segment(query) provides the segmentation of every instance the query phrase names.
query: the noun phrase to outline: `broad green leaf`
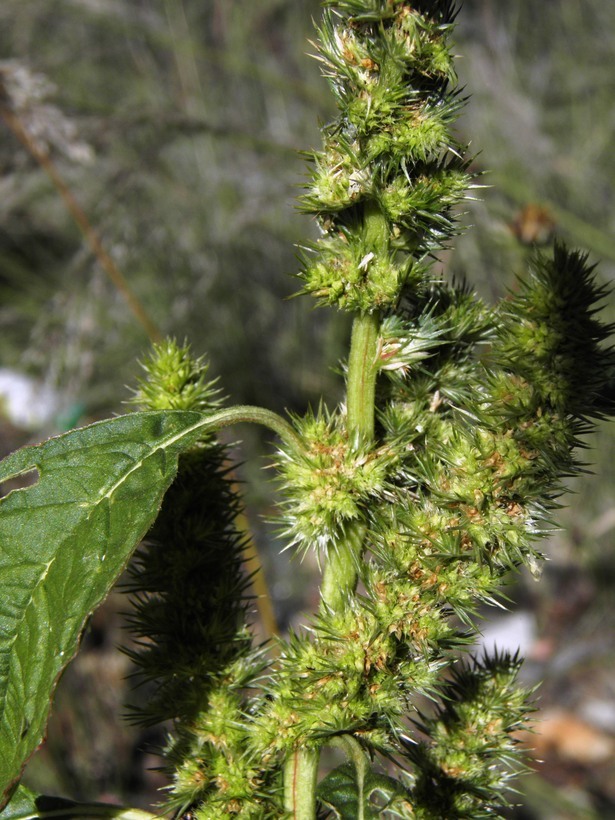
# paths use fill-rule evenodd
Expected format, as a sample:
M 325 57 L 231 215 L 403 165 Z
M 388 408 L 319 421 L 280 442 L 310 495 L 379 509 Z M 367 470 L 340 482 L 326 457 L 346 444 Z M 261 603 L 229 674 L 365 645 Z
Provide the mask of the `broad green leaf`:
M 0 820 L 43 820 L 47 818 L 57 820 L 64 820 L 80 818 L 109 818 L 109 820 L 153 820 L 157 816 L 142 810 L 100 803 L 78 803 L 68 799 L 38 795 L 20 785 L 16 790 L 8 804 L 0 814 Z
M 382 816 L 384 810 L 390 811 L 394 803 L 398 804 L 401 814 L 396 810 L 392 811 L 395 816 L 410 817 L 412 812 L 406 814 L 404 807 L 411 808 L 405 801 L 407 795 L 401 783 L 383 774 L 373 771 L 368 757 L 358 742 L 349 735 L 339 737 L 334 745 L 340 746 L 346 753 L 350 760 L 328 774 L 318 785 L 317 794 L 319 800 L 333 811 L 338 820 L 373 820 Z
M 63 668 L 76 652 L 78 640 L 88 615 L 104 599 L 137 545 L 155 520 L 165 492 L 176 475 L 179 455 L 203 436 L 209 417 L 197 412 L 166 411 L 131 414 L 85 427 L 13 453 L 0 464 L 0 482 L 34 471 L 38 473 L 37 484 L 10 492 L 0 503 L 0 808 L 18 780 L 25 762 L 43 739 L 53 689 Z

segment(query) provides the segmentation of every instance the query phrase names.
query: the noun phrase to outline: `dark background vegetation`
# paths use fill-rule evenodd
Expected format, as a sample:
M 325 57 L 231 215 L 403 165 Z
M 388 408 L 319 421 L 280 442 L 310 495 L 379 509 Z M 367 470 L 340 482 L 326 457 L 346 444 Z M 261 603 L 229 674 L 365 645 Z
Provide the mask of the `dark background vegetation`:
M 0 77 L 27 132 L 50 157 L 160 331 L 190 340 L 195 352 L 206 352 L 231 401 L 301 411 L 324 395 L 331 405 L 342 395 L 339 368 L 348 340 L 348 322 L 334 312 L 315 310 L 305 298 L 287 300 L 296 290 L 296 246 L 314 234 L 314 226 L 293 208 L 305 169 L 298 151 L 319 145 L 318 124 L 333 114 L 332 101 L 307 42 L 319 12 L 318 0 L 3 0 L 0 4 Z M 535 243 L 550 243 L 554 234 L 590 252 L 606 282 L 615 278 L 615 69 L 615 3 L 599 0 L 465 0 L 456 34 L 459 75 L 472 96 L 458 127 L 486 187 L 461 220 L 472 227 L 441 260 L 448 274 L 466 277 L 484 296 L 499 298 Z M 597 475 L 574 481 L 575 496 L 547 547 L 549 560 L 540 586 L 524 577 L 509 590 L 517 608 L 518 639 L 529 658 L 525 676 L 545 681 L 540 690 L 543 732 L 530 743 L 544 763 L 520 785 L 525 806 L 516 816 L 528 818 L 602 818 L 615 816 L 615 647 L 612 606 L 615 573 L 612 427 L 605 424 L 585 455 Z M 3 452 L 66 427 L 121 411 L 150 342 L 82 237 L 49 178 L 15 136 L 0 121 L 0 366 L 32 377 L 55 391 L 58 403 L 46 421 L 29 430 L 17 419 L 0 421 Z M 48 744 L 29 766 L 31 785 L 82 799 L 114 799 L 145 806 L 162 782 L 151 751 L 162 735 L 145 734 L 121 723 L 129 664 L 114 646 L 121 642 L 121 597 L 116 593 L 91 622 L 80 656 L 61 681 Z M 251 518 L 280 624 L 284 627 L 312 603 L 307 589 L 317 569 L 279 556 L 270 530 Z M 269 451 L 254 431 L 242 429 L 241 474 L 249 501 L 260 513 L 270 514 L 271 492 L 259 472 Z

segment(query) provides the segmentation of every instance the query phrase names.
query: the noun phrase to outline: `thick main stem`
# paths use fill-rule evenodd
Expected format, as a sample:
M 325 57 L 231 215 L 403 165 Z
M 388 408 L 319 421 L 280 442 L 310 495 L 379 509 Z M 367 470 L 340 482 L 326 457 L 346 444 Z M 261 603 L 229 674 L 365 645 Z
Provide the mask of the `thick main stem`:
M 347 429 L 352 444 L 367 443 L 374 438 L 375 392 L 377 369 L 377 346 L 380 323 L 379 313 L 363 313 L 356 317 L 353 324 L 348 370 L 347 397 Z
M 347 428 L 351 443 L 355 444 L 372 442 L 374 435 L 376 377 L 378 372 L 377 346 L 380 328 L 380 313 L 375 311 L 360 313 L 354 319 L 352 331 L 347 380 Z M 385 257 L 390 253 L 389 240 L 390 230 L 387 220 L 375 201 L 365 205 L 363 232 L 366 249 L 370 248 L 377 257 Z
M 340 543 L 328 556 L 321 586 L 321 607 L 323 611 L 340 611 L 343 607 L 349 594 L 353 592 L 357 584 L 358 570 L 365 532 L 362 522 L 357 522 L 350 525 L 347 529 L 345 538 Z
M 359 313 L 353 321 L 347 379 L 347 431 L 350 447 L 365 446 L 373 441 L 375 429 L 375 399 L 378 368 L 378 342 L 380 327 L 380 314 L 376 311 Z M 345 534 L 328 554 L 321 587 L 321 608 L 325 611 L 340 611 L 356 588 L 365 532 L 364 523 L 359 521 L 350 523 Z M 295 751 L 286 762 L 285 775 L 285 806 L 294 820 L 313 820 L 316 815 L 316 800 L 315 795 L 319 750 L 300 748 Z M 375 253 L 386 253 L 388 249 L 388 225 L 376 203 L 365 209 L 364 232 L 367 246 L 373 247 Z
M 370 442 L 374 437 L 375 413 L 375 393 L 377 369 L 377 348 L 379 329 L 379 315 L 363 313 L 356 317 L 353 324 L 348 370 L 347 393 L 347 427 L 350 445 L 356 446 Z M 324 609 L 338 611 L 356 587 L 364 532 L 363 522 L 354 522 L 348 526 L 345 538 L 340 540 L 328 554 L 321 587 L 321 601 Z
M 347 379 L 347 429 L 350 446 L 364 446 L 374 440 L 376 379 L 378 371 L 378 342 L 380 327 L 380 314 L 376 311 L 359 313 L 353 321 Z M 321 599 L 323 607 L 338 611 L 356 586 L 364 533 L 363 525 L 357 521 L 348 527 L 345 539 L 341 539 L 334 550 L 328 555 L 321 588 Z M 363 229 L 366 247 L 371 247 L 376 255 L 387 254 L 389 231 L 387 221 L 376 203 L 371 203 L 366 206 Z
M 284 780 L 285 808 L 293 820 L 314 820 L 316 813 L 316 790 L 319 756 L 319 750 L 305 747 L 295 751 L 285 763 Z

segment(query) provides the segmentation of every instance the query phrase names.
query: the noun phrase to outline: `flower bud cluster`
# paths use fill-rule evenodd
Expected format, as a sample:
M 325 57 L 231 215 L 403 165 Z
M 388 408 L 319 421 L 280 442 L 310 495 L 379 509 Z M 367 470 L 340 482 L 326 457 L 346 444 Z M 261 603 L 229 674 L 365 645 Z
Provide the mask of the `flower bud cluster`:
M 216 380 L 208 380 L 209 365 L 202 357 L 196 358 L 192 355 L 188 345 L 180 346 L 175 340 L 168 339 L 154 345 L 150 357 L 142 366 L 146 374 L 135 391 L 131 403 L 142 409 L 153 410 L 183 410 L 212 411 L 221 404 L 220 392 L 216 387 Z
M 603 343 L 612 335 L 615 326 L 601 323 L 595 314 L 609 291 L 597 283 L 586 255 L 567 251 L 562 245 L 556 245 L 552 259 L 536 257 L 532 265 L 529 278 L 523 282 L 521 291 L 501 305 L 502 322 L 496 351 L 499 364 L 530 384 L 535 392 L 535 400 L 543 409 L 564 419 L 568 413 L 578 418 L 597 417 L 613 409 L 603 398 L 604 386 L 615 363 L 613 348 L 605 348 Z
M 462 152 L 449 131 L 462 101 L 449 84 L 456 81 L 448 41 L 453 15 L 451 3 L 422 4 L 376 0 L 370 2 L 325 3 L 333 9 L 325 13 L 319 40 L 319 57 L 341 111 L 337 119 L 324 128 L 324 149 L 313 155 L 312 179 L 300 203 L 305 211 L 316 215 L 324 236 L 303 255 L 303 291 L 314 295 L 321 304 L 336 305 L 342 309 L 369 312 L 395 305 L 404 286 L 422 284 L 427 268 L 425 254 L 442 245 L 455 229 L 451 209 L 464 198 L 470 179 Z M 376 236 L 370 226 L 376 214 L 381 226 Z
M 395 624 L 383 620 L 377 606 L 371 601 L 352 596 L 348 600 L 343 612 L 323 612 L 312 626 L 313 639 L 294 636 L 285 648 L 275 686 L 255 721 L 254 736 L 267 756 L 279 751 L 287 752 L 298 746 L 322 743 L 323 739 L 343 733 L 353 733 L 371 748 L 390 753 L 395 749 L 393 727 L 401 725 L 403 717 L 409 707 L 410 697 L 420 693 L 431 696 L 435 691 L 439 671 L 443 664 L 432 625 L 435 613 L 425 607 L 401 627 L 402 615 Z M 443 643 L 454 635 L 452 628 L 439 620 L 436 628 Z M 403 616 L 410 611 L 412 590 L 406 586 Z M 404 632 L 405 644 L 394 631 L 396 625 Z M 429 634 L 434 641 L 432 646 L 422 636 Z
M 506 798 L 509 781 L 524 769 L 518 760 L 514 734 L 523 728 L 528 711 L 527 700 L 530 693 L 516 684 L 520 663 L 518 658 L 503 654 L 455 668 L 443 694 L 442 704 L 434 715 L 424 720 L 420 727 L 429 740 L 416 743 L 408 739 L 405 743 L 407 756 L 415 764 L 416 774 L 410 798 L 414 811 L 413 816 L 426 820 L 436 817 L 479 819 L 497 816 L 509 804 Z
M 316 415 L 310 413 L 302 419 L 296 419 L 296 427 L 304 445 L 301 453 L 281 447 L 278 460 L 279 480 L 284 493 L 283 508 L 284 534 L 301 550 L 312 548 L 326 551 L 335 548 L 336 542 L 345 535 L 346 529 L 350 523 L 364 520 L 370 505 L 379 497 L 384 497 L 391 492 L 390 485 L 398 458 L 394 447 L 387 445 L 377 448 L 367 447 L 349 440 L 344 414 L 338 413 L 329 415 L 322 411 Z

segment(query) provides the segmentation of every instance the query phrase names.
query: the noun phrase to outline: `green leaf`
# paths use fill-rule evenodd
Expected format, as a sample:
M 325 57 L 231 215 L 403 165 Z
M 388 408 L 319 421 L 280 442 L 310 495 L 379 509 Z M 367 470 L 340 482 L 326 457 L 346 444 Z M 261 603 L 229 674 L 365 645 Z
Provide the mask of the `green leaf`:
M 394 816 L 412 816 L 403 812 L 404 806 L 410 809 L 410 805 L 406 803 L 407 793 L 399 782 L 383 774 L 373 771 L 368 757 L 358 742 L 349 735 L 339 737 L 333 745 L 337 745 L 344 749 L 350 760 L 329 773 L 318 785 L 317 796 L 322 803 L 331 809 L 339 820 L 373 820 L 382 816 L 382 812 L 393 808 L 393 804 L 397 804 L 403 813 L 393 812 Z M 375 799 L 376 795 L 380 798 L 377 804 Z
M 27 760 L 43 739 L 52 693 L 61 672 L 76 651 L 79 637 L 89 613 L 102 601 L 126 565 L 131 553 L 156 519 L 164 494 L 176 475 L 180 453 L 194 445 L 211 425 L 211 416 L 195 412 L 165 411 L 131 414 L 85 427 L 10 454 L 0 465 L 0 482 L 36 471 L 39 477 L 36 485 L 11 491 L 0 503 L 0 796 L 0 807 L 4 805 Z
M 0 814 L 0 820 L 34 820 L 46 818 L 54 818 L 54 820 L 66 820 L 70 818 L 90 818 L 94 817 L 107 818 L 114 820 L 152 820 L 157 816 L 142 810 L 100 803 L 78 803 L 68 799 L 38 795 L 20 785 L 8 804 Z
M 380 817 L 390 802 L 399 796 L 403 788 L 397 781 L 385 775 L 369 770 L 361 776 L 352 763 L 344 763 L 326 776 L 318 786 L 317 795 L 319 800 L 334 811 L 336 817 L 340 820 L 373 820 Z M 378 806 L 374 801 L 376 793 L 384 799 Z

